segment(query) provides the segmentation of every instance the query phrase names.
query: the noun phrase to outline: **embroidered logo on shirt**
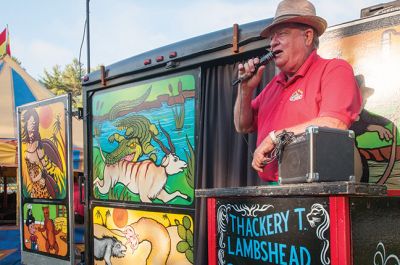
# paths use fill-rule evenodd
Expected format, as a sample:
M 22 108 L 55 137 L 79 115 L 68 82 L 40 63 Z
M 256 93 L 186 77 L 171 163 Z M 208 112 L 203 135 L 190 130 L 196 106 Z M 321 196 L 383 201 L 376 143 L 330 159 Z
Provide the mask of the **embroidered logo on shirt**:
M 303 94 L 304 94 L 303 90 L 299 89 L 298 90 L 294 92 L 291 96 L 289 100 L 292 102 L 299 100 L 303 98 Z

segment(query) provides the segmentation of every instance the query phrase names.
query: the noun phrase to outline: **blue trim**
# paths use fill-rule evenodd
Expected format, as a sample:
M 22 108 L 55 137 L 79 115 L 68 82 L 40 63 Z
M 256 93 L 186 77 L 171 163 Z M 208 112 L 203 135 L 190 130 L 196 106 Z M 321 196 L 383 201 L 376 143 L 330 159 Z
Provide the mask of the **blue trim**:
M 0 64 L 0 74 L 2 69 L 4 64 L 2 61 Z
M 80 150 L 73 150 L 73 169 L 79 169 L 80 163 L 81 162 L 80 159 Z
M 29 103 L 33 102 L 37 100 L 32 93 L 32 92 L 21 76 L 13 69 L 11 69 L 12 71 L 13 84 L 14 94 L 14 99 L 15 107 L 16 107 Z

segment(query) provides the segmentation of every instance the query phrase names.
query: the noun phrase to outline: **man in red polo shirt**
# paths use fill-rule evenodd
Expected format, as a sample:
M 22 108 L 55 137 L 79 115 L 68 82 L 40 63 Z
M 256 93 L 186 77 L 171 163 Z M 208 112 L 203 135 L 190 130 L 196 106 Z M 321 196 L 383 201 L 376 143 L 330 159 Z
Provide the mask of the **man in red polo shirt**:
M 261 32 L 261 36 L 270 39 L 271 48 L 275 55 L 275 63 L 281 72 L 271 80 L 257 97 L 252 99 L 253 92 L 261 80 L 265 65 L 256 69 L 259 59 L 251 59 L 247 63 L 239 65 L 239 78 L 244 79 L 238 88 L 238 93 L 234 110 L 234 119 L 236 130 L 243 133 L 248 133 L 256 130 L 258 134 L 257 147 L 254 153 L 252 164 L 253 168 L 259 172 L 260 178 L 266 181 L 273 182 L 278 180 L 278 168 L 277 161 L 268 161 L 267 155 L 274 149 L 277 140 L 276 136 L 284 130 L 296 134 L 304 132 L 307 127 L 311 125 L 343 129 L 347 129 L 357 117 L 361 106 L 361 98 L 351 66 L 343 60 L 335 59 L 326 60 L 317 55 L 319 41 L 318 37 L 325 31 L 327 24 L 323 18 L 317 16 L 313 4 L 306 0 L 283 0 L 278 6 L 273 22 Z

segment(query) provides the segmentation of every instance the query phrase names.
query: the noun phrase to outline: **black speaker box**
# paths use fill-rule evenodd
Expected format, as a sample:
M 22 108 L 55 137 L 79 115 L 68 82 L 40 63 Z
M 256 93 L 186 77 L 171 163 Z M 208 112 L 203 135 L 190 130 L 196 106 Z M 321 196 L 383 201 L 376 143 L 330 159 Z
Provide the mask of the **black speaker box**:
M 354 132 L 350 130 L 343 130 L 321 127 L 309 126 L 304 133 L 296 136 L 294 140 L 283 148 L 279 162 L 279 180 L 281 184 L 313 182 L 355 181 L 354 164 Z

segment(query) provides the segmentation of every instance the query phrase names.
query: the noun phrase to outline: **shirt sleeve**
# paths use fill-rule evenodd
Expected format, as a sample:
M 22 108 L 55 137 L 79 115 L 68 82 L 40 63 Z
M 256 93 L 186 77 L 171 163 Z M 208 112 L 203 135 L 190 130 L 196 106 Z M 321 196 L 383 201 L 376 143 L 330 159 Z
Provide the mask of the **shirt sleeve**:
M 357 85 L 352 68 L 345 60 L 334 59 L 327 65 L 321 80 L 321 102 L 319 116 L 322 117 L 330 117 L 338 119 L 345 123 L 349 127 L 358 116 L 361 108 L 361 97 L 360 90 Z

